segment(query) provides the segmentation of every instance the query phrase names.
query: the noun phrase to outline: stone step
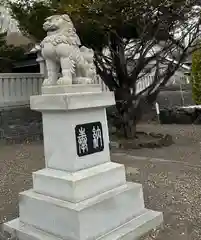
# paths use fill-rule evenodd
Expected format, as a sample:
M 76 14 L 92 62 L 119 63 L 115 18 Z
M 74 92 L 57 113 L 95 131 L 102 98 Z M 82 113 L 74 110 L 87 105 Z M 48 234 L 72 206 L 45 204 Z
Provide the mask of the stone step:
M 80 239 L 84 240 L 91 239 L 95 239 L 107 233 L 135 217 L 144 209 L 144 205 L 142 187 L 140 184 L 130 183 L 126 184 L 104 193 L 97 196 L 78 203 L 73 203 L 42 195 L 37 193 L 32 190 L 26 191 L 20 194 L 19 210 L 20 214 L 20 220 L 23 222 L 31 225 L 42 230 L 61 237 L 62 238 L 75 240 Z
M 15 219 L 10 221 L 4 224 L 3 230 L 6 232 L 10 233 L 10 234 L 18 239 L 23 240 L 64 240 L 57 236 L 49 234 L 34 227 L 30 225 L 22 223 L 19 218 L 17 218 Z
M 125 170 L 124 165 L 109 162 L 104 164 L 103 164 L 87 169 L 72 173 L 53 169 L 46 168 L 33 173 L 33 188 L 35 192 L 52 197 L 71 202 L 79 202 L 97 195 L 119 186 L 126 184 L 125 174 Z
M 147 232 L 158 226 L 162 223 L 163 219 L 162 213 L 157 212 L 145 209 L 144 209 L 140 214 L 132 219 L 121 226 L 104 235 L 94 239 L 95 240 L 136 240 L 146 232 Z M 38 229 L 30 225 L 20 222 L 19 218 L 4 224 L 4 231 L 10 232 L 12 234 L 16 234 L 16 237 L 21 240 L 63 240 L 63 239 L 57 236 L 48 233 Z M 82 238 L 78 239 L 76 240 L 82 240 L 80 239 Z

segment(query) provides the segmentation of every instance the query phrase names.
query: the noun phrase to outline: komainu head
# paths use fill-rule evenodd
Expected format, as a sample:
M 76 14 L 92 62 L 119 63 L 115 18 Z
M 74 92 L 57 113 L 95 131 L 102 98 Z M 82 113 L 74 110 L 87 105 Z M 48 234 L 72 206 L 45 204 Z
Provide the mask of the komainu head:
M 60 39 L 64 39 L 64 43 L 66 38 L 68 40 L 65 42 L 72 42 L 72 44 L 80 46 L 80 40 L 77 34 L 72 21 L 68 15 L 66 14 L 62 14 L 64 15 L 54 15 L 47 18 L 46 19 L 43 25 L 44 30 L 47 32 L 47 35 L 56 36 L 54 37 L 58 36 Z
M 73 23 L 72 22 L 70 18 L 67 14 L 63 14 L 65 15 L 54 15 L 47 18 L 46 19 L 43 25 L 44 30 L 47 32 L 54 32 L 56 31 L 66 29 L 64 28 L 70 29 L 74 29 Z

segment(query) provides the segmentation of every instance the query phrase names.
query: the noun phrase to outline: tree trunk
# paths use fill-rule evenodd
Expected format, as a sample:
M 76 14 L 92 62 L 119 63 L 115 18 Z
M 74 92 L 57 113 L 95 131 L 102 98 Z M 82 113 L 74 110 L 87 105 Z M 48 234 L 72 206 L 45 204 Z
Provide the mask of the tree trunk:
M 121 129 L 119 129 L 124 137 L 127 139 L 132 139 L 136 137 L 136 122 L 137 124 L 135 110 L 133 105 L 127 106 L 125 108 L 124 104 L 126 101 L 126 100 L 130 98 L 131 94 L 129 90 L 127 89 L 121 89 L 123 88 L 119 89 L 115 92 L 116 103 L 116 107 L 119 115 L 119 119 L 121 123 Z
M 136 122 L 134 118 L 130 114 L 130 110 L 132 109 L 126 109 L 129 111 L 124 111 L 123 116 L 123 125 L 124 137 L 127 139 L 131 139 L 136 138 Z

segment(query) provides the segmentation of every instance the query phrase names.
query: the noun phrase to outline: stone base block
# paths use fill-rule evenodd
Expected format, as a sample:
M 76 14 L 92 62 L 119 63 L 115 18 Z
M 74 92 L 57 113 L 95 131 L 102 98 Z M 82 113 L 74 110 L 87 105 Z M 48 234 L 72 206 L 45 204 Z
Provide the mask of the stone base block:
M 44 86 L 42 88 L 42 94 L 55 94 L 70 93 L 74 93 L 91 92 L 101 92 L 101 85 L 97 84 L 74 84 L 70 85 L 62 85 Z
M 90 92 L 86 91 L 88 92 L 75 93 L 71 93 L 73 92 L 67 94 L 63 93 L 64 94 L 45 94 L 33 96 L 30 97 L 30 103 L 31 109 L 44 112 L 45 111 L 68 111 L 84 109 L 99 108 L 110 106 L 115 104 L 114 96 L 113 92 L 90 91 Z
M 71 202 L 79 202 L 84 200 L 90 198 L 119 186 L 126 184 L 125 174 L 125 170 L 124 165 L 109 162 L 91 168 L 79 171 L 72 173 L 46 168 L 33 173 L 33 187 L 35 192 L 52 197 Z
M 162 223 L 163 219 L 162 213 L 157 212 L 146 209 L 134 218 L 109 232 L 104 235 L 97 238 L 92 238 L 95 240 L 138 240 L 140 236 L 152 229 L 158 226 Z M 40 230 L 30 225 L 22 223 L 18 218 L 14 220 L 4 224 L 4 230 L 8 232 L 13 233 L 17 236 L 19 240 L 64 240 L 59 237 Z M 67 240 L 71 240 L 71 238 L 64 238 Z M 79 238 L 75 240 L 83 240 Z M 91 240 L 91 237 L 86 239 Z
M 80 239 L 84 240 L 93 239 L 97 239 L 101 236 L 136 217 L 139 213 L 143 211 L 144 207 L 142 188 L 141 184 L 129 183 L 111 190 L 97 196 L 78 203 L 72 203 L 65 201 L 38 194 L 31 190 L 20 193 L 20 205 L 19 203 L 20 220 L 23 222 L 62 238 L 75 240 Z

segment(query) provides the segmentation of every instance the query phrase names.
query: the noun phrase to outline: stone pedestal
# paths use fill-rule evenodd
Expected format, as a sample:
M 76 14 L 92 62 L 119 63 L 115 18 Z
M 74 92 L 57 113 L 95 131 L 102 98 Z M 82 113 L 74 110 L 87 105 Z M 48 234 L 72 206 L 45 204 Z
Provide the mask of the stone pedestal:
M 46 168 L 33 173 L 33 189 L 20 193 L 19 204 L 19 218 L 5 224 L 5 230 L 10 231 L 15 231 L 20 240 L 93 240 L 133 240 L 162 223 L 162 214 L 158 212 L 145 209 L 144 204 L 142 186 L 139 184 L 126 182 L 124 165 L 110 162 L 109 140 L 106 113 L 106 107 L 115 104 L 114 96 L 112 92 L 101 92 L 99 85 L 88 86 L 74 85 L 75 86 L 62 87 L 56 86 L 42 89 L 43 94 L 39 96 L 31 96 L 31 109 L 43 112 L 44 141 Z

